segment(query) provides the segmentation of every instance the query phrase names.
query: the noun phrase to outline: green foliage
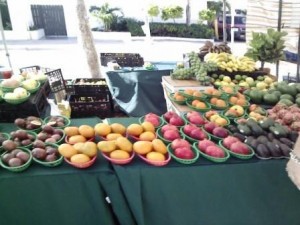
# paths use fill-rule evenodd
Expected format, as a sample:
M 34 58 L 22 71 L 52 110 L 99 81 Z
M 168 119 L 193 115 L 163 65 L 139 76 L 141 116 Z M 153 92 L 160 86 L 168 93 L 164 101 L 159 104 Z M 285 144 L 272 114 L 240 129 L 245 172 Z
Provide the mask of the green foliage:
M 217 16 L 218 15 L 223 11 L 223 0 L 218 0 L 220 1 L 212 1 L 208 2 L 208 9 L 209 9 L 216 12 Z M 225 0 L 226 10 L 231 11 L 231 7 L 228 1 Z
M 132 36 L 144 36 L 144 33 L 141 27 L 143 24 L 143 22 L 138 21 L 132 18 L 126 18 L 125 20 L 126 22 L 128 31 L 130 32 Z
M 274 63 L 281 59 L 285 58 L 284 57 L 283 51 L 285 47 L 285 43 L 283 39 L 283 37 L 287 35 L 287 33 L 285 32 L 281 32 L 277 31 L 272 28 L 268 28 L 267 33 L 257 32 L 252 32 L 252 39 L 249 43 L 249 47 L 245 55 L 251 58 L 256 61 L 260 61 L 261 63 L 261 68 L 263 68 L 265 62 Z
M 171 6 L 167 7 L 164 7 L 162 10 L 161 18 L 165 21 L 169 19 L 173 19 L 174 24 L 175 23 L 175 19 L 182 18 L 183 16 L 183 8 L 179 6 Z
M 206 22 L 211 23 L 215 20 L 216 16 L 216 11 L 214 11 L 209 9 L 207 10 L 203 10 L 199 11 L 199 14 L 198 15 L 200 23 L 204 22 L 202 21 L 208 21 Z
M 159 15 L 160 11 L 159 7 L 156 5 L 150 5 L 150 6 L 147 12 L 149 16 L 153 19 L 153 17 L 157 17 Z
M 117 17 L 118 17 L 116 13 L 118 11 L 122 13 L 121 9 L 119 8 L 110 8 L 109 4 L 107 2 L 100 7 L 95 6 L 91 6 L 90 10 L 89 10 L 93 16 L 94 16 L 100 21 L 104 24 L 105 30 L 106 31 L 110 30 L 112 24 L 116 18 Z
M 198 38 L 209 39 L 213 37 L 213 29 L 208 26 L 204 24 L 190 24 L 192 25 L 188 26 L 185 24 L 162 23 L 161 23 L 150 23 L 151 36 L 164 36 L 175 37 L 194 38 Z

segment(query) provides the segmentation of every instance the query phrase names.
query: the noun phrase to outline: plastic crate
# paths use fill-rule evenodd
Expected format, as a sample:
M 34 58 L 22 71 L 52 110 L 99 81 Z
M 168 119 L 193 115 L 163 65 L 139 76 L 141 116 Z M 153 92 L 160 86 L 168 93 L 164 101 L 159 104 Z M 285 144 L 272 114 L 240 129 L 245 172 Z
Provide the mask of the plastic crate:
M 49 84 L 52 92 L 54 93 L 58 92 L 62 90 L 65 90 L 65 85 L 64 80 L 61 69 L 58 69 L 50 71 L 44 74 L 48 76 L 48 78 Z
M 84 96 L 91 95 L 91 96 L 100 94 L 105 93 L 110 93 L 107 85 L 105 79 L 98 78 L 100 79 L 92 78 L 79 78 L 77 79 L 76 79 L 73 85 L 74 85 L 74 94 Z M 96 83 L 99 82 L 101 83 Z
M 69 97 L 69 101 L 71 109 L 71 118 L 82 117 L 97 116 L 101 118 L 103 118 L 110 117 L 113 113 L 113 107 L 111 97 L 109 93 L 104 93 L 94 96 L 84 96 L 72 95 Z
M 121 67 L 141 67 L 145 64 L 144 63 L 143 57 L 139 56 L 141 55 L 137 53 L 100 53 L 100 57 L 101 65 L 103 66 L 107 66 L 107 63 L 113 61 L 117 62 Z
M 16 105 L 12 105 L 5 102 L 1 102 L 0 105 L 0 122 L 13 122 L 17 118 L 24 118 L 28 116 L 32 116 L 43 117 L 48 116 L 49 112 L 49 104 L 46 96 L 42 87 L 39 91 L 34 94 L 30 96 L 29 100 L 23 103 Z

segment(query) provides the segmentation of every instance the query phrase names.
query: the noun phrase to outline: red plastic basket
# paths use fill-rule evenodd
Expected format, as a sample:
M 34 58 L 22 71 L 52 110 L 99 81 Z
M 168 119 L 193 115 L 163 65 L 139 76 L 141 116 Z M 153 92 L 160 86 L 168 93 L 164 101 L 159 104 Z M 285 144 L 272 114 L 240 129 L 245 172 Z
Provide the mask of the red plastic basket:
M 101 151 L 101 153 L 105 159 L 106 159 L 111 162 L 115 164 L 122 165 L 130 163 L 133 159 L 135 155 L 135 152 L 133 151 L 132 150 L 130 158 L 126 159 L 113 159 L 108 156 L 108 154 Z
M 71 161 L 68 160 L 70 159 L 64 158 L 65 162 L 66 162 L 74 167 L 82 169 L 87 168 L 91 166 L 95 163 L 97 156 L 97 155 L 95 156 L 88 162 L 80 164 L 71 162 Z
M 167 154 L 167 159 L 163 161 L 153 161 L 149 160 L 143 155 L 138 154 L 138 155 L 142 160 L 151 165 L 158 166 L 164 166 L 168 164 L 171 159 L 171 156 L 168 152 Z

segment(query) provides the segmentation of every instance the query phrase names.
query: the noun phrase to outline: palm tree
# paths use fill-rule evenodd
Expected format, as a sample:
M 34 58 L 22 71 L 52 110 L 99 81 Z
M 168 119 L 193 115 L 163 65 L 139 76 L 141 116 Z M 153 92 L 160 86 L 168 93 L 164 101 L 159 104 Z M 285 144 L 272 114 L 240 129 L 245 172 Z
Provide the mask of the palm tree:
M 80 34 L 79 38 L 78 38 L 82 45 L 84 50 L 89 68 L 91 75 L 92 78 L 101 78 L 102 76 L 100 70 L 100 64 L 99 60 L 95 46 L 94 41 L 90 27 L 88 20 L 87 12 L 84 0 L 77 0 L 77 4 L 76 8 L 79 25 Z
M 109 4 L 107 2 L 100 7 L 92 6 L 89 11 L 91 12 L 93 16 L 94 16 L 104 24 L 104 27 L 105 31 L 109 31 L 112 23 L 117 16 L 115 12 L 118 11 L 123 15 L 123 14 L 120 8 L 114 7 L 116 8 L 110 8 Z

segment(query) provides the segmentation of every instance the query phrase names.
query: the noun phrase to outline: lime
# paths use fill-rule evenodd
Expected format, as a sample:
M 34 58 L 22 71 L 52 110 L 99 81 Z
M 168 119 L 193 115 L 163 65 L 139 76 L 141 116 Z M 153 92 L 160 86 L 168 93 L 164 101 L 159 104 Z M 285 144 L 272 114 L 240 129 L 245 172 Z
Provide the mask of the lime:
M 234 79 L 238 81 L 240 81 L 242 78 L 242 76 L 240 75 L 235 75 Z

